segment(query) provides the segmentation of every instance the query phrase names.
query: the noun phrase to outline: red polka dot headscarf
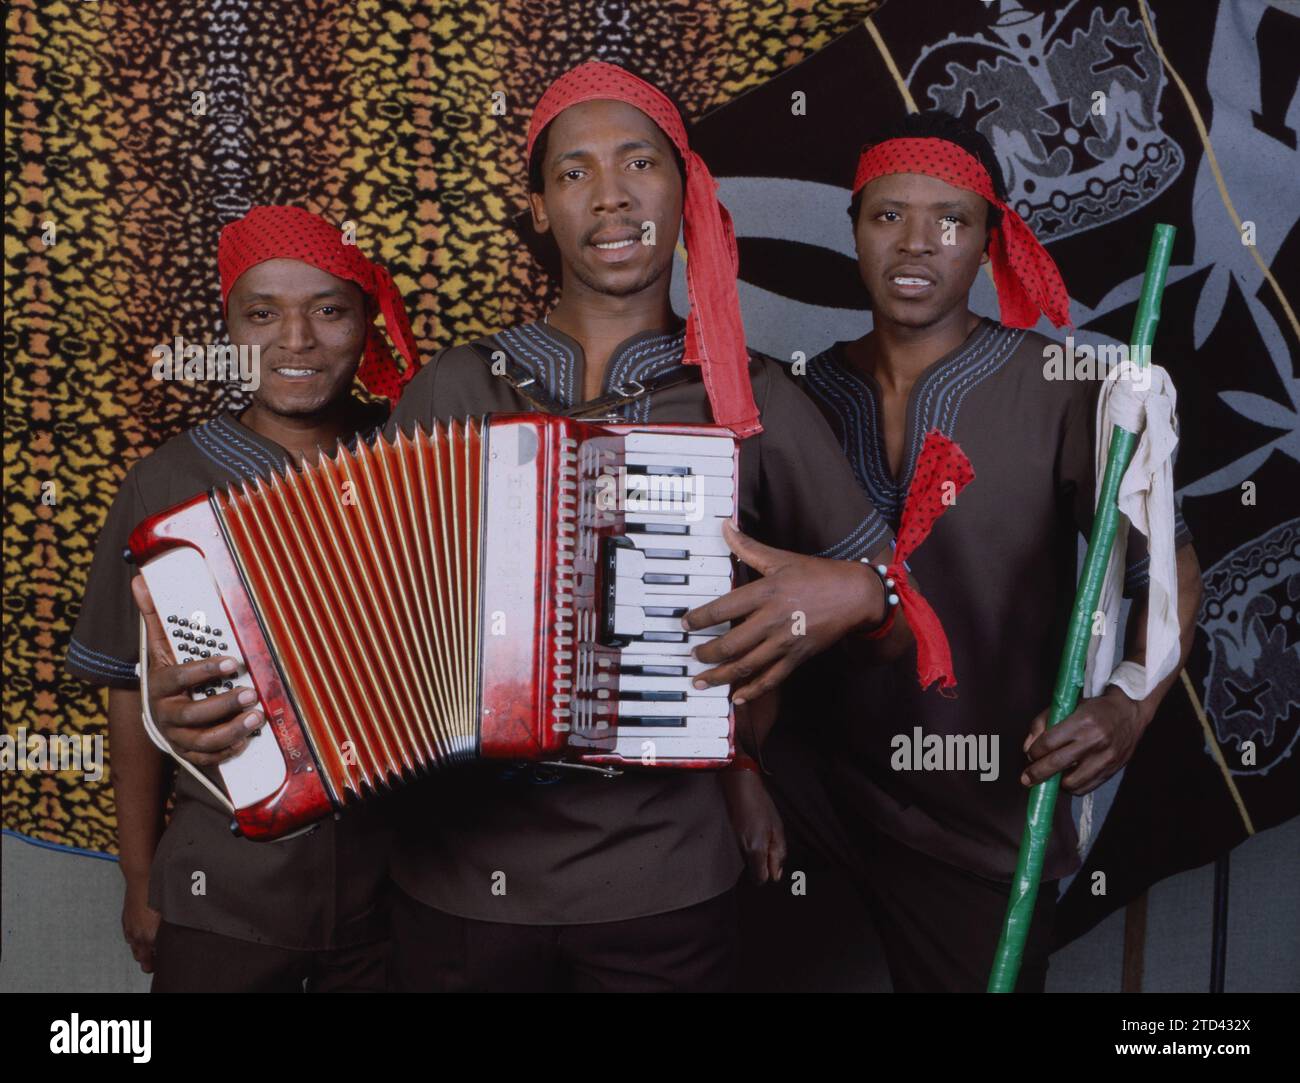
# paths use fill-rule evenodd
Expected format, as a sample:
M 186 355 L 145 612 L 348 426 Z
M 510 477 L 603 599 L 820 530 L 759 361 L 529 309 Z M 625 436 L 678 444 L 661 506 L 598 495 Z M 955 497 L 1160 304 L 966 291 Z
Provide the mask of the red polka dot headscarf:
M 869 182 L 883 175 L 909 173 L 932 176 L 956 187 L 976 193 L 1003 212 L 1001 223 L 991 236 L 990 257 L 1000 308 L 1000 321 L 1008 327 L 1026 328 L 1034 326 L 1043 312 L 1057 328 L 1070 322 L 1068 293 L 1056 264 L 1019 215 L 995 195 L 991 177 L 980 161 L 962 147 L 943 138 L 894 138 L 862 149 L 852 190 L 855 195 Z
M 401 296 L 388 270 L 364 256 L 355 244 L 345 244 L 341 230 L 302 208 L 283 206 L 261 206 L 253 208 L 244 218 L 226 225 L 220 235 L 218 257 L 224 315 L 232 288 L 241 275 L 255 265 L 276 258 L 298 259 L 337 277 L 357 283 L 376 303 L 384 318 L 386 330 L 407 364 L 400 370 L 390 348 L 372 317 L 357 377 L 366 389 L 395 403 L 420 364 L 416 345 Z
M 762 432 L 748 371 L 749 361 L 736 285 L 739 261 L 731 215 L 716 196 L 716 184 L 700 156 L 689 148 L 682 118 L 670 100 L 656 88 L 616 65 L 592 60 L 569 71 L 548 87 L 536 106 L 528 130 L 526 154 L 530 160 L 537 137 L 556 116 L 569 106 L 593 100 L 615 100 L 634 106 L 652 120 L 675 145 L 685 164 L 683 227 L 688 260 L 686 273 L 689 305 L 683 363 L 700 365 L 715 422 L 745 437 Z

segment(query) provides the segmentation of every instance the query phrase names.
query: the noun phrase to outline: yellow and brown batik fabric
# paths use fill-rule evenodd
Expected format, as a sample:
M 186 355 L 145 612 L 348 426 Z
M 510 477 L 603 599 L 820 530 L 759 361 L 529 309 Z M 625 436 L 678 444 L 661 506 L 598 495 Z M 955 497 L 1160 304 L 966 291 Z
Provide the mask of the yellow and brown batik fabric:
M 220 341 L 216 243 L 221 226 L 256 204 L 288 202 L 356 226 L 359 245 L 389 267 L 405 295 L 423 353 L 538 314 L 553 298 L 551 288 L 508 224 L 523 204 L 523 147 L 528 111 L 549 80 L 590 57 L 624 63 L 657 80 L 696 117 L 783 71 L 860 22 L 877 4 L 806 0 L 685 0 L 584 4 L 561 0 L 402 2 L 395 0 L 157 0 L 147 3 L 11 0 L 6 11 L 5 362 L 4 707 L 6 732 L 103 733 L 104 694 L 63 675 L 63 662 L 98 531 L 126 467 L 146 451 L 240 398 L 238 388 L 152 380 L 150 350 L 158 343 Z M 115 850 L 113 805 L 107 777 L 91 785 L 72 774 L 5 771 L 3 827 L 44 842 L 107 853 Z

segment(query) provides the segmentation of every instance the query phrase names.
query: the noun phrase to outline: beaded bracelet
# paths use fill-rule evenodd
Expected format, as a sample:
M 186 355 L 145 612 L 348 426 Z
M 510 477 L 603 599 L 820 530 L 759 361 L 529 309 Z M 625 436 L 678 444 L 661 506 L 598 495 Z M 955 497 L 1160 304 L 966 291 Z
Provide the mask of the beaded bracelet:
M 877 626 L 873 630 L 857 632 L 862 638 L 877 639 L 885 637 L 892 629 L 900 602 L 899 595 L 894 592 L 895 582 L 888 574 L 888 568 L 882 564 L 872 564 L 869 558 L 860 558 L 860 563 L 864 564 L 877 574 L 881 582 L 886 605 L 886 613 Z

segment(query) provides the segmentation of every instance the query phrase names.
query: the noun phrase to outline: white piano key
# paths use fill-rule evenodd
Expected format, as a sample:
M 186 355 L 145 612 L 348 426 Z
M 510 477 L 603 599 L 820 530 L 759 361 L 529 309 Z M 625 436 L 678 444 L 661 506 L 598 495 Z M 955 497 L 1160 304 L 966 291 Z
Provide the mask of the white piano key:
M 706 576 L 687 576 L 686 583 L 646 583 L 640 578 L 620 576 L 616 579 L 615 604 L 664 606 L 685 604 L 687 608 L 695 608 L 730 592 L 731 583 L 729 578 Z M 679 602 L 668 600 L 677 598 L 693 600 Z
M 683 741 L 703 741 L 721 740 L 725 742 L 731 735 L 730 721 L 727 717 L 701 719 L 697 721 L 688 729 L 677 727 L 634 726 L 620 727 L 614 731 L 616 741 L 635 739 L 642 741 L 651 741 L 660 746 L 662 756 L 663 743 L 677 744 Z
M 697 512 L 698 518 L 730 518 L 734 508 L 734 498 L 733 494 L 719 495 L 711 495 L 707 494 L 695 496 L 686 502 L 669 500 L 658 501 L 648 498 L 643 498 L 636 494 L 628 495 L 627 500 L 652 505 L 665 504 L 669 510 L 688 507 Z M 683 517 L 679 514 L 676 518 L 680 521 Z M 629 510 L 642 510 L 634 508 Z
M 643 607 L 627 605 L 615 605 L 615 634 L 625 636 L 638 636 L 648 632 L 661 632 L 684 633 L 680 617 L 647 616 Z M 694 630 L 695 634 L 714 637 L 721 635 L 730 629 L 729 622 L 709 627 Z
M 716 668 L 715 664 L 703 662 L 688 656 L 672 659 L 666 659 L 658 655 L 651 655 L 638 650 L 640 644 L 633 644 L 620 653 L 619 661 L 621 678 L 635 676 L 624 672 L 627 668 L 637 666 L 672 666 L 678 668 L 684 668 L 688 677 L 693 677 L 712 668 Z M 730 686 L 723 685 L 717 687 L 725 689 Z
M 679 494 L 697 494 L 703 496 L 732 496 L 734 491 L 733 481 L 730 475 L 629 474 L 625 475 L 626 490 L 630 493 L 672 496 Z
M 670 549 L 685 550 L 695 556 L 728 556 L 731 552 L 720 532 L 713 534 L 657 534 L 629 533 L 624 535 L 638 550 Z
M 619 693 L 635 691 L 670 691 L 685 692 L 693 696 L 726 697 L 729 686 L 719 686 L 702 689 L 693 688 L 693 675 L 677 676 L 660 676 L 620 673 L 617 688 Z M 706 668 L 701 662 L 699 672 Z
M 621 548 L 616 551 L 616 573 L 621 578 L 640 578 L 648 574 L 702 576 L 730 579 L 732 568 L 730 558 L 703 555 L 664 559 L 647 557 L 641 550 Z
M 710 502 L 723 499 L 730 499 L 730 495 L 720 496 L 710 496 L 702 493 L 682 492 L 646 492 L 628 491 L 624 497 L 622 507 L 623 512 L 656 512 L 672 514 L 685 521 L 702 518 L 709 513 Z
M 636 451 L 628 451 L 623 458 L 626 466 L 663 467 L 688 467 L 695 475 L 732 477 L 733 467 L 730 457 L 684 459 L 676 456 Z
M 708 717 L 726 717 L 730 711 L 730 702 L 724 698 L 703 695 L 682 700 L 667 701 L 645 700 L 619 700 L 619 725 L 626 725 L 624 717 L 684 717 L 690 719 Z
M 614 752 L 629 761 L 642 761 L 643 757 L 652 756 L 652 762 L 663 762 L 678 759 L 707 759 L 726 760 L 729 751 L 727 737 L 703 738 L 694 737 L 674 738 L 665 736 L 652 738 L 630 734 L 626 736 L 621 734 L 617 737 Z
M 700 457 L 733 459 L 736 441 L 730 437 L 706 436 L 637 432 L 627 433 L 624 439 L 625 451 L 635 451 L 691 458 Z
M 650 528 L 649 532 L 654 533 L 654 527 L 670 527 L 676 529 L 658 532 L 664 536 L 683 536 L 722 537 L 722 523 L 731 519 L 730 514 L 714 515 L 701 515 L 693 519 L 676 511 L 668 518 L 639 520 L 633 516 L 643 516 L 651 513 L 640 511 L 630 512 L 624 511 L 625 521 L 630 524 L 641 523 Z M 685 528 L 684 534 L 681 528 Z
M 693 527 L 697 524 L 704 525 L 708 533 L 721 533 L 721 520 L 730 519 L 733 511 L 733 497 L 708 497 L 700 498 L 694 505 L 662 506 L 655 502 L 647 502 L 649 507 L 656 510 L 642 510 L 638 508 L 628 508 L 624 514 L 625 523 L 685 524 Z
M 684 641 L 668 643 L 637 639 L 633 645 L 641 653 L 659 656 L 676 655 L 687 657 L 694 648 L 711 642 L 717 637 L 711 636 L 689 635 Z

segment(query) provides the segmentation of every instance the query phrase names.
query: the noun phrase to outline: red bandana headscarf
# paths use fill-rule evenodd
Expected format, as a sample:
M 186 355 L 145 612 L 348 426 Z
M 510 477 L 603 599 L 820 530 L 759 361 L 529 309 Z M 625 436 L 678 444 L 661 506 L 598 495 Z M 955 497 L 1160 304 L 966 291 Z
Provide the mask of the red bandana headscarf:
M 544 128 L 567 107 L 592 100 L 623 101 L 644 113 L 667 135 L 682 156 L 686 173 L 683 212 L 689 306 L 683 363 L 700 365 L 715 422 L 745 437 L 762 432 L 748 371 L 749 363 L 736 285 L 739 259 L 731 217 L 716 195 L 716 183 L 701 158 L 689 148 L 682 118 L 668 98 L 651 85 L 616 65 L 592 60 L 569 71 L 550 86 L 536 105 L 528 130 L 526 156 L 531 159 L 534 143 Z
M 990 257 L 999 302 L 1001 322 L 1008 327 L 1033 328 L 1042 312 L 1057 328 L 1070 322 L 1068 293 L 1056 264 L 1019 215 L 995 196 L 991 176 L 975 156 L 948 140 L 939 138 L 894 138 L 863 149 L 852 188 L 855 195 L 870 181 L 887 174 L 911 173 L 932 176 L 955 187 L 975 192 L 1003 213 L 1001 223 L 991 236 Z
M 344 243 L 341 230 L 302 208 L 283 206 L 261 206 L 253 208 L 245 217 L 226 226 L 220 234 L 218 255 L 223 311 L 235 282 L 248 269 L 267 260 L 282 258 L 300 260 L 337 277 L 356 283 L 377 305 L 384 317 L 385 327 L 407 364 L 401 370 L 373 318 L 369 326 L 363 355 L 357 375 L 364 387 L 374 394 L 383 396 L 395 403 L 420 364 L 416 345 L 399 291 L 388 271 L 362 254 L 357 245 Z

